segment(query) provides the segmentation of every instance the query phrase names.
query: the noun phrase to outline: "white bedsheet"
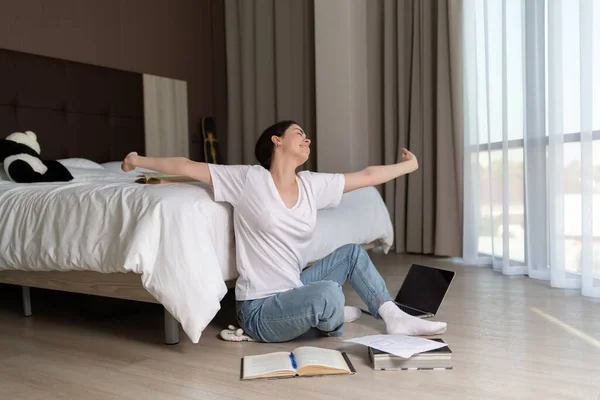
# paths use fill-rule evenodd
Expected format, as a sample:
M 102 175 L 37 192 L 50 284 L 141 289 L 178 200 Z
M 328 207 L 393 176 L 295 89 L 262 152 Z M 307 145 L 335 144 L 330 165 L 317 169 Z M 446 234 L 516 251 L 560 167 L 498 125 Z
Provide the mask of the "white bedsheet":
M 370 243 L 376 240 L 380 241 L 381 250 L 387 254 L 393 243 L 394 233 L 388 210 L 379 192 L 373 187 L 368 187 L 344 194 L 339 206 L 333 209 L 319 210 L 318 216 L 310 251 L 310 260 L 314 261 L 322 258 L 340 246 L 350 243 L 361 244 Z
M 4 181 L 0 183 L 0 270 L 13 269 L 36 271 L 63 270 L 88 270 L 107 273 L 132 271 L 141 274 L 142 284 L 181 324 L 185 332 L 194 343 L 198 342 L 204 329 L 220 309 L 220 302 L 226 292 L 225 280 L 237 278 L 231 206 L 214 202 L 210 188 L 202 184 L 143 185 L 134 183 L 131 175 L 96 170 L 70 169 L 76 179 L 70 183 L 16 184 Z M 311 254 L 312 261 L 321 258 L 345 243 L 365 243 L 380 238 L 386 253 L 393 241 L 393 230 L 384 203 L 375 189 L 369 188 L 345 194 L 338 209 L 320 211 Z

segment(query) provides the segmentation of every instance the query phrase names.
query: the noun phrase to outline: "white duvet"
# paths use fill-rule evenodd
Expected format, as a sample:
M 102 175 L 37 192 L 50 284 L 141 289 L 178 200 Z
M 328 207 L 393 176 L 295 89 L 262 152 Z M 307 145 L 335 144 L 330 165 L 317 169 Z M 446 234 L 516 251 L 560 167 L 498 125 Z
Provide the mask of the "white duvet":
M 181 324 L 185 332 L 194 343 L 198 342 L 204 329 L 220 309 L 220 302 L 227 290 L 225 281 L 236 278 L 232 209 L 228 204 L 214 202 L 209 186 L 199 184 L 141 185 L 133 182 L 132 175 L 114 173 L 98 169 L 70 169 L 76 179 L 69 183 L 17 184 L 0 180 L 0 270 L 15 269 L 34 271 L 63 270 L 90 270 L 104 273 L 133 272 L 141 274 L 142 284 Z M 343 244 L 381 241 L 383 251 L 387 252 L 393 241 L 393 230 L 385 204 L 374 187 L 345 194 L 338 209 L 320 211 L 310 257 L 313 261 L 323 257 Z

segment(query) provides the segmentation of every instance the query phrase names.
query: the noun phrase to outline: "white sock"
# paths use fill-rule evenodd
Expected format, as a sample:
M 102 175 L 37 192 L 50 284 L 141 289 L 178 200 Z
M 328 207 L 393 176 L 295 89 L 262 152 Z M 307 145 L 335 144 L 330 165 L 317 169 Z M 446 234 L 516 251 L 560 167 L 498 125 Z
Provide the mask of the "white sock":
M 447 328 L 447 324 L 444 322 L 436 322 L 424 320 L 410 315 L 401 310 L 396 304 L 391 301 L 386 301 L 378 310 L 379 314 L 385 322 L 386 328 L 388 334 L 399 334 L 421 336 L 437 335 L 445 332 Z
M 359 308 L 350 306 L 345 306 L 344 309 L 344 323 L 347 323 L 352 322 L 360 318 L 361 314 L 361 310 Z

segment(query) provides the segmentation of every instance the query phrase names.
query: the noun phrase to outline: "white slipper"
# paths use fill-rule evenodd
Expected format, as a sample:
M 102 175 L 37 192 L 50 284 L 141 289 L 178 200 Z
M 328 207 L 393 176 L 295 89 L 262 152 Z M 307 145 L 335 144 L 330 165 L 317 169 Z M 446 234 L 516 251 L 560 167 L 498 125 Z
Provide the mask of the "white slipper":
M 228 329 L 225 329 L 220 332 L 220 336 L 223 340 L 228 341 L 238 342 L 247 341 L 251 342 L 255 340 L 244 334 L 243 330 L 232 325 L 228 325 Z

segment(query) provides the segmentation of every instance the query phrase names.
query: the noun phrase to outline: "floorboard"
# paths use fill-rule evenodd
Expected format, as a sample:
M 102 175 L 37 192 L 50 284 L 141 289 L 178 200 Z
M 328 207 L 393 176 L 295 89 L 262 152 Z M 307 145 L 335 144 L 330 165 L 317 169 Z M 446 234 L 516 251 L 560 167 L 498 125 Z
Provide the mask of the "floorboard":
M 289 398 L 345 399 L 392 398 L 430 399 L 600 399 L 600 301 L 580 297 L 578 291 L 549 288 L 548 283 L 527 278 L 503 276 L 485 267 L 467 267 L 450 260 L 417 256 L 372 254 L 373 261 L 384 277 L 392 295 L 398 290 L 411 263 L 435 265 L 458 272 L 437 319 L 448 322 L 449 328 L 443 336 L 453 351 L 453 371 L 372 371 L 364 346 L 347 343 L 342 339 L 384 332 L 383 322 L 365 314 L 357 321 L 346 325 L 344 338 L 320 338 L 310 333 L 295 341 L 282 344 L 232 343 L 219 340 L 218 331 L 233 321 L 235 315 L 232 291 L 223 301 L 222 309 L 203 335 L 199 344 L 194 345 L 183 334 L 180 345 L 168 346 L 162 344 L 162 308 L 158 305 L 32 289 L 33 317 L 26 318 L 21 315 L 19 289 L 6 285 L 0 285 L 0 398 L 21 399 L 275 399 Z M 245 355 L 292 349 L 305 344 L 345 350 L 359 373 L 353 376 L 246 382 L 239 381 L 240 358 Z M 348 305 L 361 305 L 358 297 L 347 284 L 344 289 Z

